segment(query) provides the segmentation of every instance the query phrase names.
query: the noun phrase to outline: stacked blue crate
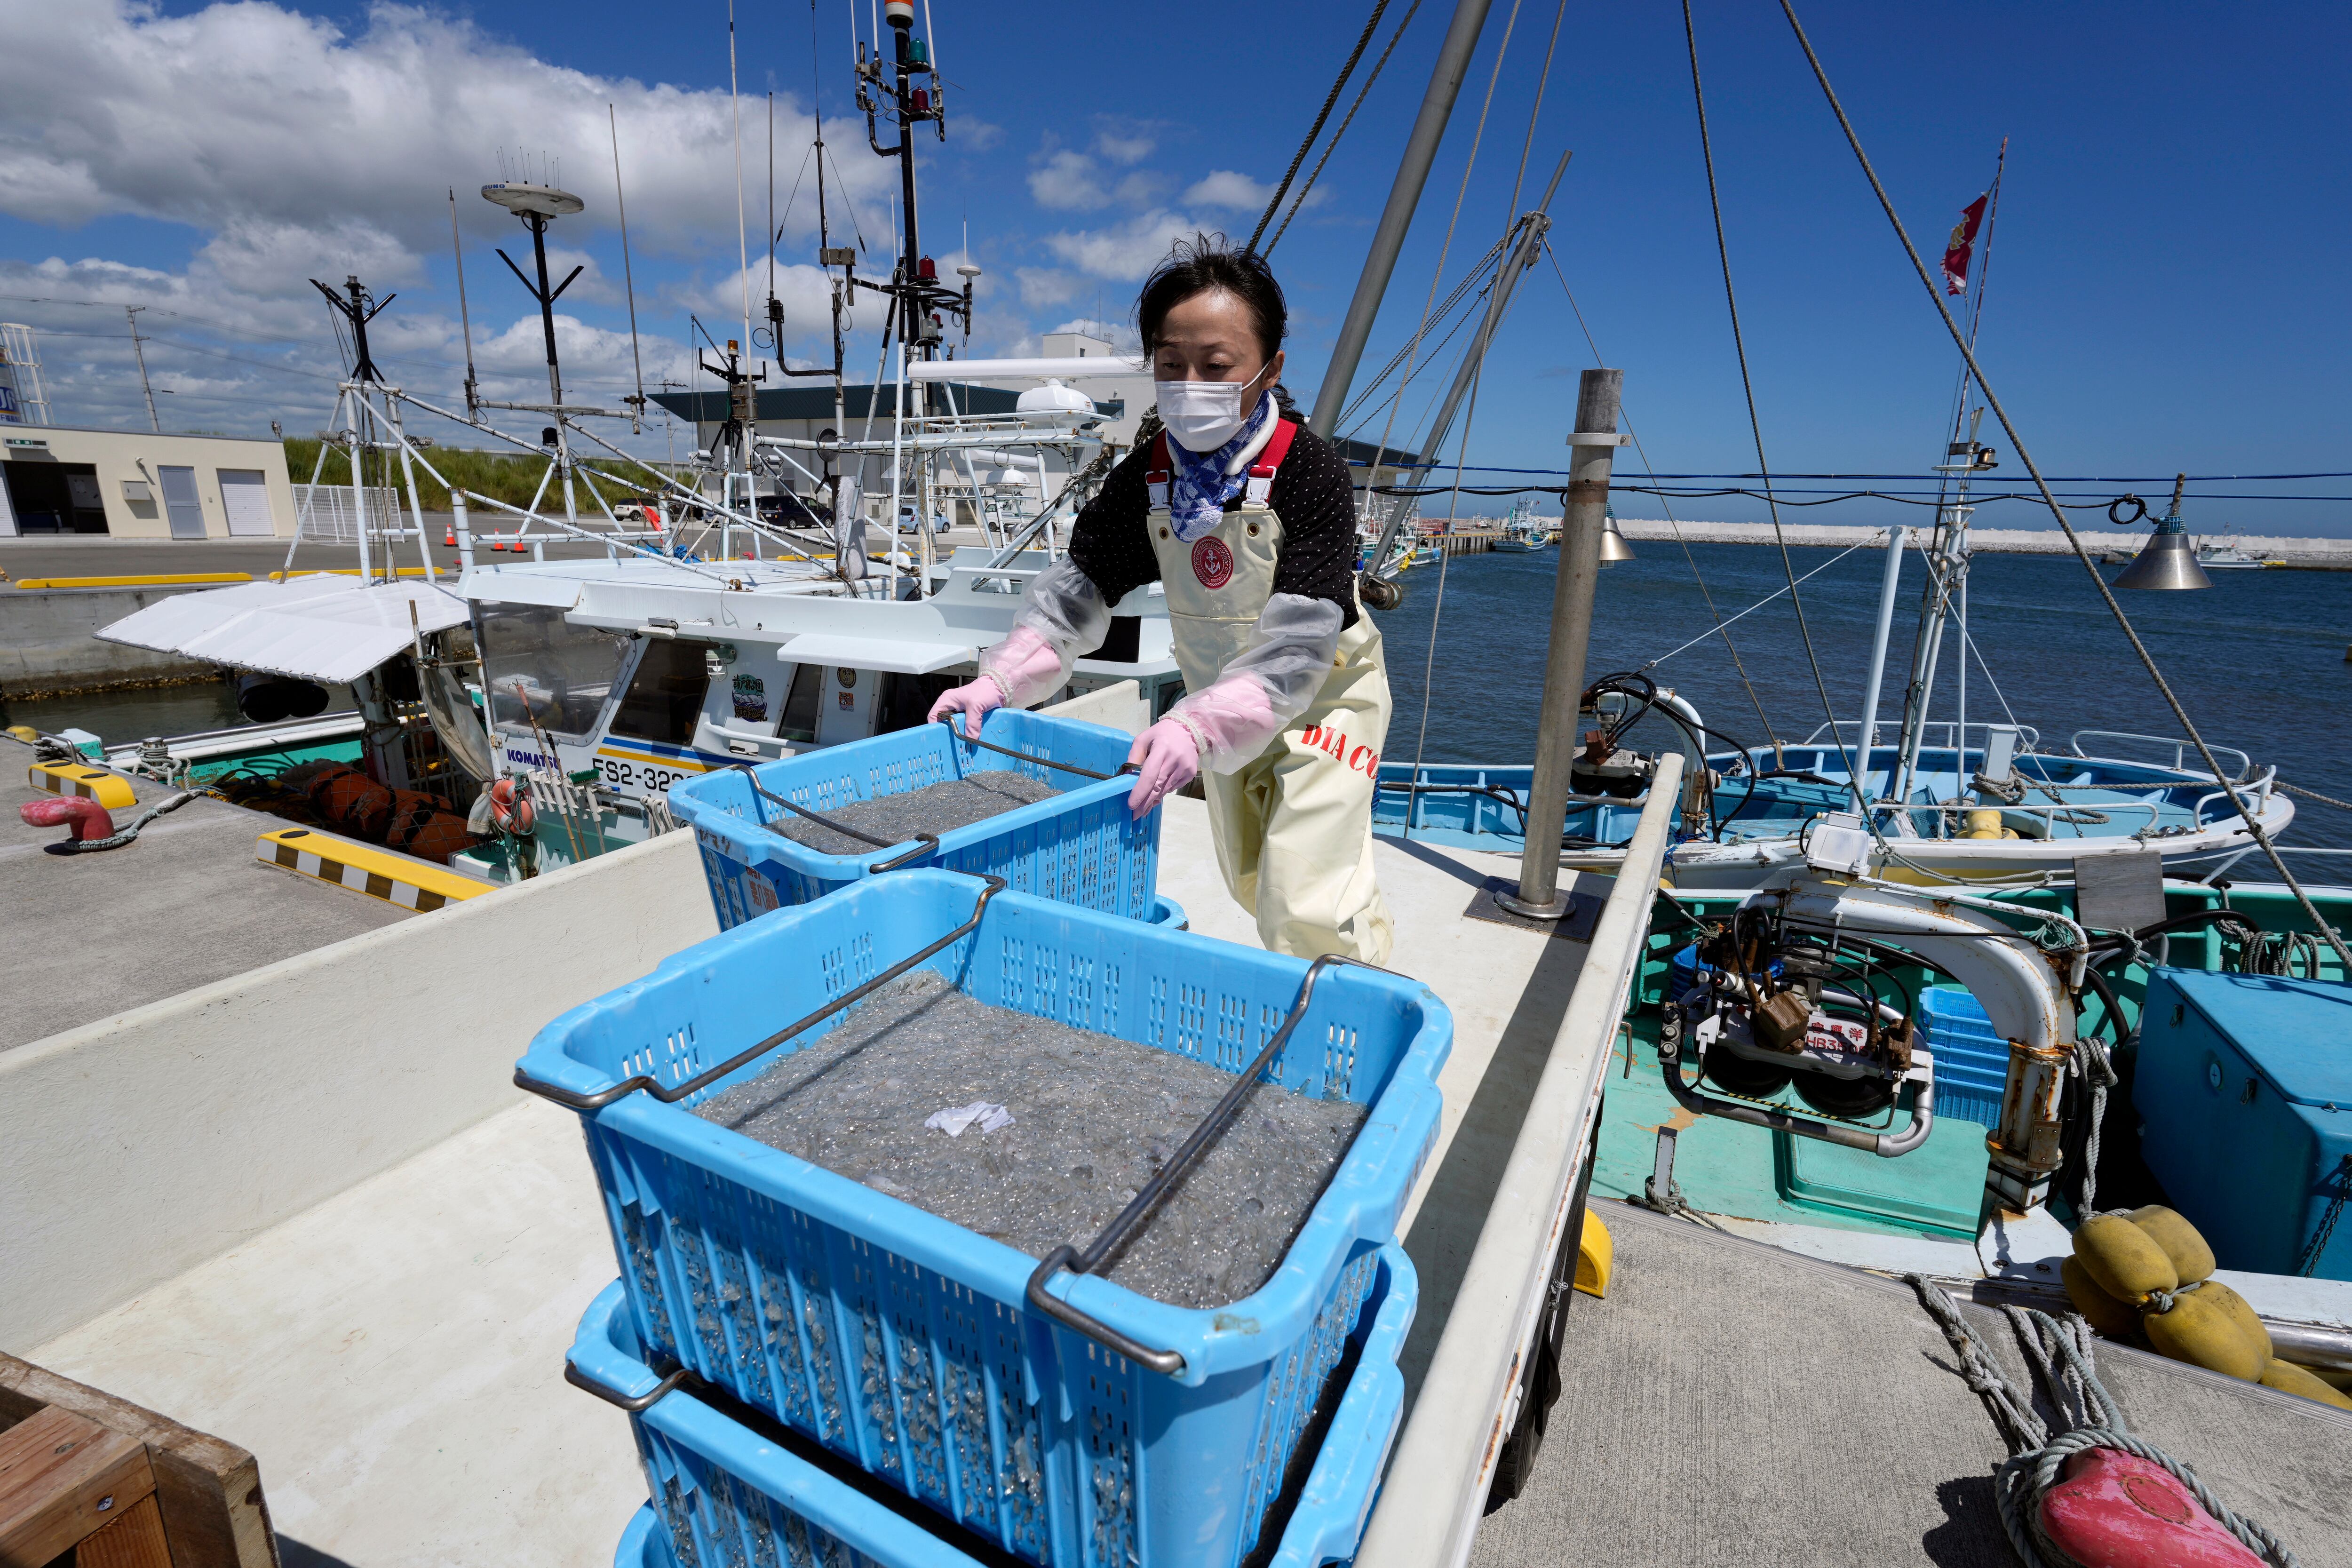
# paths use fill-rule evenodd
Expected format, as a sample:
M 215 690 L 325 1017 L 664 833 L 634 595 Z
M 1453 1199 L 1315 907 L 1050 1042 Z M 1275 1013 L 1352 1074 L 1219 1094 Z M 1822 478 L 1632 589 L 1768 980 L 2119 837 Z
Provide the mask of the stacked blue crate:
M 994 1543 L 949 1523 L 919 1517 L 919 1510 L 793 1439 L 760 1432 L 718 1397 L 681 1389 L 663 1395 L 630 1419 L 652 1500 L 633 1519 L 615 1554 L 614 1568 L 683 1568 L 691 1564 L 876 1564 L 879 1568 L 975 1568 Z M 1308 1473 L 1296 1489 L 1267 1568 L 1311 1568 L 1351 1557 L 1402 1413 L 1403 1380 L 1395 1363 L 1417 1306 L 1417 1278 L 1401 1246 L 1381 1247 L 1371 1287 L 1345 1333 L 1356 1359 Z M 580 1382 L 626 1398 L 641 1399 L 660 1385 L 635 1338 L 625 1293 L 617 1281 L 600 1295 L 585 1315 L 568 1361 Z
M 1988 1014 L 1965 987 L 1949 984 L 1923 987 L 1918 996 L 1916 1018 L 1926 1047 L 1933 1052 L 1937 1114 L 1939 1119 L 1970 1121 L 1989 1128 L 1998 1126 L 2011 1055 L 2009 1042 L 1993 1029 Z
M 1382 1276 L 1384 1248 L 1435 1137 L 1441 1100 L 1433 1080 L 1451 1047 L 1451 1016 L 1425 986 L 1380 971 L 1329 970 L 1266 1076 L 1284 1090 L 1364 1103 L 1369 1116 L 1274 1276 L 1248 1298 L 1214 1311 L 1176 1309 L 1097 1277 L 1057 1276 L 1051 1293 L 1119 1333 L 1181 1356 L 1173 1376 L 1152 1371 L 1028 1307 L 1026 1255 L 693 1115 L 690 1106 L 758 1075 L 835 1026 L 835 1014 L 674 1103 L 635 1091 L 583 1112 L 621 1265 L 630 1330 L 650 1363 L 674 1363 L 1019 1558 L 1053 1568 L 1233 1568 L 1251 1553 L 1314 1409 Z M 914 954 L 976 999 L 1168 1050 L 1237 1073 L 1271 1040 L 1297 999 L 1305 962 L 1006 891 L 983 901 L 980 880 L 919 868 L 867 879 L 729 931 L 666 961 L 651 976 L 558 1018 L 535 1039 L 517 1075 L 558 1096 L 599 1097 L 625 1081 L 680 1086 Z
M 1160 809 L 1136 820 L 1126 805 L 1133 777 L 1121 773 L 1132 737 L 1107 727 L 1013 710 L 989 714 L 976 745 L 955 725 L 934 723 L 751 766 L 723 769 L 678 784 L 668 794 L 672 811 L 695 833 L 722 930 L 776 909 L 804 904 L 859 880 L 894 860 L 1004 879 L 1017 890 L 1136 920 L 1160 919 L 1156 900 Z M 777 799 L 820 813 L 989 771 L 1011 771 L 1044 782 L 1059 792 L 1055 796 L 945 833 L 928 855 L 915 843 L 849 855 L 825 855 L 787 837 L 779 828 L 794 815 Z

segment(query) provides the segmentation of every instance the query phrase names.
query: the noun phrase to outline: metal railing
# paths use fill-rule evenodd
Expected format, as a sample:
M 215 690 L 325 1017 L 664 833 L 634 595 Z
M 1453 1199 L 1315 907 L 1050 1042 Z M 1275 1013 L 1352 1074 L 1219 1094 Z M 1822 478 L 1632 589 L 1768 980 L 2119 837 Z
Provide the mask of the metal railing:
M 1360 1568 L 1458 1568 L 1469 1555 L 1503 1443 L 1517 1418 L 1527 1356 L 1548 1298 L 1549 1271 L 1559 1247 L 1578 1245 L 1569 1230 L 1580 1163 L 1598 1118 L 1601 1082 L 1645 948 L 1653 901 L 1680 796 L 1681 756 L 1663 756 L 1643 816 L 1591 936 L 1585 958 L 1416 1398 L 1390 1462 L 1390 1473 L 1411 1481 L 1387 1488 L 1369 1521 L 1357 1559 Z
M 2084 737 L 2170 748 L 2172 754 L 2171 768 L 2188 773 L 2187 759 L 2190 752 L 2189 742 L 2133 732 L 2094 730 L 2076 731 L 2070 738 L 2069 746 L 2074 756 L 2086 759 L 2091 755 L 2083 750 Z M 2249 754 L 2235 748 L 2212 743 L 2210 747 L 2217 761 L 2231 757 L 2237 758 L 2237 770 L 2227 777 L 2231 784 L 2243 783 L 2253 767 Z
M 1974 742 L 1980 750 L 1986 743 L 1989 731 L 1994 728 L 2014 729 L 2020 735 L 2027 751 L 2039 746 L 2040 731 L 2031 725 L 1998 725 L 1972 721 L 1963 726 L 1953 721 L 1932 721 L 1922 725 L 1922 744 L 1930 748 L 1948 749 L 1955 745 L 1954 731 L 1977 737 Z M 1850 733 L 1858 741 L 1865 721 L 1858 720 L 1820 724 L 1801 744 L 1814 745 L 1828 743 L 1823 737 L 1833 734 L 1842 738 Z M 1879 746 L 1893 746 L 1903 731 L 1899 719 L 1877 723 Z
M 350 485 L 297 484 L 293 486 L 298 512 L 298 531 L 301 537 L 313 542 L 357 544 L 359 541 L 359 517 Z M 371 538 L 404 539 L 415 534 L 397 491 L 392 487 L 365 487 L 364 506 Z

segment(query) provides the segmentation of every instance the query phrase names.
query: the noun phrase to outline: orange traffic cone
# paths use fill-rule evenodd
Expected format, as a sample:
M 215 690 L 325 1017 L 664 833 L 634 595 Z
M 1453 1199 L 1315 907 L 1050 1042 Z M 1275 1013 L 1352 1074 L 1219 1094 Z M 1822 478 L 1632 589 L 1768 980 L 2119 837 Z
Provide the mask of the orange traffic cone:
M 456 548 L 457 542 L 454 529 L 454 522 L 447 529 L 445 538 L 445 548 Z

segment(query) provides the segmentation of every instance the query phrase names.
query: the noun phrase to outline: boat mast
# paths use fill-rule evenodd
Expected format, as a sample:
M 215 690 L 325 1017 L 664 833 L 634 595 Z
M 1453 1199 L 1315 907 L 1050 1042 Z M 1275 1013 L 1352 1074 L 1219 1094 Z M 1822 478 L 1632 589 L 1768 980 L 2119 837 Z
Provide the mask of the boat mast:
M 1936 526 L 1925 551 L 1928 565 L 1906 698 L 1903 728 L 1886 799 L 1905 800 L 1916 784 L 1947 619 L 1957 600 L 1960 612 L 1958 722 L 1954 731 L 1955 795 L 1965 790 L 1969 771 L 1966 760 L 1966 586 L 1970 557 L 1967 529 L 1975 509 L 1967 502 L 1973 474 L 1997 467 L 1997 455 L 1977 439 L 1984 408 L 1969 409 L 1969 387 L 1964 361 L 1944 458 L 1934 469 L 1942 477 Z M 1999 197 L 2005 168 L 2006 137 L 1997 157 L 1996 175 L 1988 193 L 1983 261 L 1969 307 L 1968 350 L 1972 353 L 1981 321 Z
M 1459 0 L 1434 64 L 1432 76 L 1318 395 L 1309 427 L 1327 439 L 1331 437 L 1444 133 L 1490 7 L 1490 0 Z
M 937 359 L 942 336 L 940 313 L 959 316 L 968 333 L 971 318 L 972 283 L 968 274 L 961 292 L 940 286 L 934 263 L 921 252 L 917 209 L 917 186 L 912 145 L 913 127 L 927 121 L 934 123 L 940 141 L 945 140 L 944 94 L 929 40 L 913 36 L 913 0 L 885 0 L 884 16 L 893 36 L 893 53 L 886 64 L 877 39 L 870 56 L 863 40 L 859 41 L 857 104 L 866 116 L 870 147 L 877 156 L 899 159 L 903 210 L 903 249 L 889 284 L 876 284 L 852 276 L 852 281 L 891 298 L 900 349 L 896 426 L 901 434 L 908 416 L 904 367 L 910 353 L 926 362 Z M 895 118 L 898 134 L 896 145 L 885 148 L 878 141 L 877 112 Z M 927 518 L 919 518 L 926 593 L 929 585 L 930 535 Z M 901 491 L 902 468 L 893 447 L 891 530 L 898 531 L 897 497 Z M 911 412 L 919 417 L 929 412 L 929 384 L 922 384 L 923 405 Z

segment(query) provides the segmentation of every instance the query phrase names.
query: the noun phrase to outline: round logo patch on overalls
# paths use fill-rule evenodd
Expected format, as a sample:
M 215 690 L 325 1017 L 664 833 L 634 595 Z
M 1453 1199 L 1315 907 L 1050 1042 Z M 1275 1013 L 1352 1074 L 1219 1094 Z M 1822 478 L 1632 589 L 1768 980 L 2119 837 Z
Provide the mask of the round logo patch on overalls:
M 1192 563 L 1197 578 L 1202 585 L 1213 590 L 1223 587 L 1232 578 L 1234 563 L 1230 549 L 1219 539 L 1212 535 L 1199 540 L 1192 548 Z

